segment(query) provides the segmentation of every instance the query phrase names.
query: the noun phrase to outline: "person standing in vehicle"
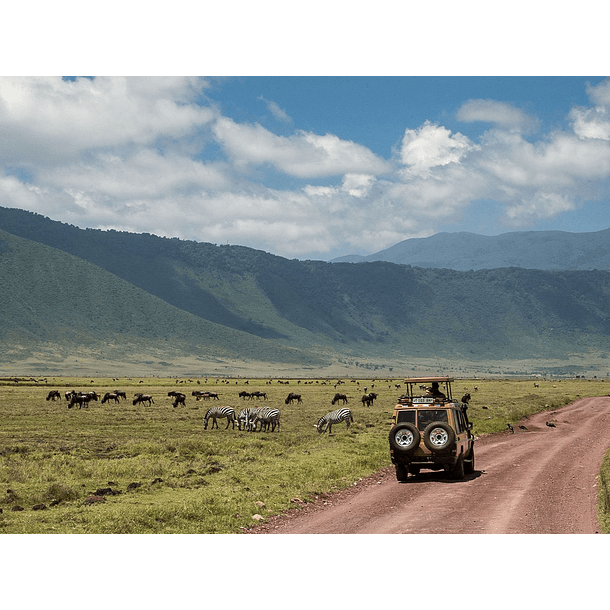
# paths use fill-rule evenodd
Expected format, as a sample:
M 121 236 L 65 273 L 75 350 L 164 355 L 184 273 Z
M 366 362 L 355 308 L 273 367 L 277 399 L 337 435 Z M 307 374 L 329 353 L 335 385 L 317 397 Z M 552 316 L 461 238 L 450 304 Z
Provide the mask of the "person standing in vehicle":
M 433 381 L 430 387 L 426 389 L 426 395 L 434 397 L 445 398 L 445 394 L 441 392 L 439 388 L 439 384 L 437 381 Z

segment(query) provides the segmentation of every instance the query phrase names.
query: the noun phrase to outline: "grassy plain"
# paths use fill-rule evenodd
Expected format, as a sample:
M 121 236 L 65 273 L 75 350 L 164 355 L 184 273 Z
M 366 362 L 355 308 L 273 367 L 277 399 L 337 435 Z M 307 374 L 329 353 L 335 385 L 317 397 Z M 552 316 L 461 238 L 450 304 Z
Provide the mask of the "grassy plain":
M 393 407 L 402 390 L 402 379 L 349 379 L 335 388 L 337 379 L 255 379 L 91 378 L 47 377 L 45 381 L 0 379 L 0 533 L 33 533 L 142 534 L 165 533 L 237 533 L 256 522 L 252 517 L 259 514 L 263 519 L 314 500 L 318 496 L 356 484 L 360 479 L 390 465 L 387 439 Z M 469 413 L 476 436 L 499 431 L 529 414 L 559 407 L 579 397 L 608 394 L 607 381 L 578 379 L 546 381 L 516 380 L 456 379 L 453 395 L 459 398 L 466 390 L 473 396 Z M 242 407 L 264 405 L 281 409 L 281 431 L 249 433 L 226 427 L 226 420 L 219 420 L 219 429 L 203 429 L 203 418 L 209 406 L 232 405 L 238 413 Z M 119 404 L 91 402 L 88 409 L 68 409 L 66 401 L 46 401 L 46 395 L 51 390 L 94 390 L 101 394 L 115 389 L 124 390 L 128 397 Z M 347 394 L 355 421 L 347 432 L 345 423 L 333 428 L 333 435 L 319 434 L 314 426 L 320 416 L 337 407 L 330 404 L 336 391 Z M 220 401 L 196 401 L 191 391 L 208 389 L 219 393 Z M 174 408 L 167 392 L 178 389 L 187 395 L 186 406 Z M 372 407 L 362 407 L 360 400 L 366 386 L 380 396 Z M 131 404 L 135 392 L 150 393 L 156 401 L 151 406 Z M 267 392 L 268 400 L 245 400 L 237 396 L 241 390 Z M 86 504 L 87 498 L 109 488 L 113 491 L 101 502 Z M 283 404 L 289 391 L 302 394 L 303 403 Z

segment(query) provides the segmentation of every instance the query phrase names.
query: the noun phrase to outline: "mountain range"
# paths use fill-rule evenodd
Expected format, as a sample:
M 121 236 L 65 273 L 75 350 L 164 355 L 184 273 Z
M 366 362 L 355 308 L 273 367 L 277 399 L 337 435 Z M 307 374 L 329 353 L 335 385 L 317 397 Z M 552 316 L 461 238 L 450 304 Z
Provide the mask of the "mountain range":
M 610 272 L 603 270 L 548 270 L 507 267 L 460 271 L 379 261 L 354 264 L 291 260 L 242 246 L 226 246 L 110 230 L 83 229 L 21 210 L 0 207 L 0 376 L 11 371 L 54 371 L 59 375 L 73 370 L 125 374 L 129 371 L 152 371 L 165 374 L 265 374 L 337 375 L 340 371 L 390 375 L 429 369 L 460 372 L 487 371 L 493 365 L 506 370 L 516 362 L 530 370 L 573 372 L 592 368 L 604 372 L 610 329 Z
M 367 256 L 349 255 L 336 258 L 330 262 L 366 262 L 383 261 L 426 268 L 444 268 L 462 271 L 511 267 L 545 270 L 610 270 L 610 228 L 593 232 L 573 233 L 562 231 L 534 231 L 505 233 L 495 236 L 484 236 L 468 232 L 448 233 L 439 233 L 426 238 L 413 238 L 402 241 L 389 248 Z

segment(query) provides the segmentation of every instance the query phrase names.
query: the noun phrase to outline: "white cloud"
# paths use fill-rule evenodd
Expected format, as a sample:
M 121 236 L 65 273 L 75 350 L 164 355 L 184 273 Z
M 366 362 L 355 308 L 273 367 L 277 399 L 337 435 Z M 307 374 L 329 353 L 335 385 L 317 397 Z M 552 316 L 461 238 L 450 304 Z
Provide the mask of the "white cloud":
M 277 119 L 282 122 L 287 123 L 291 123 L 292 121 L 288 114 L 275 102 L 267 100 L 262 96 L 257 99 L 264 101 L 270 113 Z
M 534 129 L 538 124 L 538 120 L 510 104 L 493 100 L 485 99 L 474 99 L 466 101 L 458 110 L 456 116 L 458 120 L 466 122 L 486 122 L 491 123 L 503 129 L 513 129 L 525 132 L 528 132 Z
M 306 178 L 340 175 L 348 173 L 360 173 L 377 174 L 389 171 L 390 165 L 384 160 L 376 156 L 366 147 L 349 141 L 345 141 L 331 134 L 321 136 L 301 130 L 291 137 L 277 136 L 258 124 L 253 125 L 239 124 L 225 117 L 217 119 L 213 127 L 214 134 L 238 167 L 246 168 L 250 165 L 259 165 L 270 164 L 280 171 L 295 177 Z
M 210 107 L 200 106 L 207 83 L 199 78 L 99 78 L 69 83 L 55 78 L 0 79 L 0 205 L 31 210 L 74 225 L 154 233 L 194 240 L 248 245 L 288 257 L 321 257 L 340 254 L 376 252 L 406 238 L 428 235 L 459 220 L 474 202 L 491 201 L 505 226 L 526 228 L 539 219 L 550 218 L 578 208 L 583 198 L 607 197 L 610 179 L 610 80 L 587 90 L 594 106 L 572 109 L 566 127 L 530 141 L 524 135 L 536 120 L 507 103 L 474 99 L 462 105 L 457 116 L 464 121 L 487 121 L 493 126 L 476 141 L 429 121 L 404 131 L 392 159 L 384 159 L 365 146 L 336 136 L 297 130 L 283 137 L 255 123 L 238 123 Z M 279 106 L 264 99 L 270 112 L 286 126 L 290 119 Z
M 184 102 L 204 88 L 204 81 L 188 78 L 167 78 L 97 77 L 93 80 L 82 78 L 72 81 L 65 81 L 57 77 L 1 77 L 0 82 L 0 135 L 2 142 L 0 149 L 0 162 L 54 165 L 92 149 L 130 145 L 149 145 L 159 138 L 177 139 L 210 122 L 215 114 L 209 109 Z
M 408 173 L 415 175 L 428 175 L 433 168 L 459 162 L 465 154 L 476 147 L 467 137 L 461 134 L 452 134 L 450 130 L 427 121 L 417 129 L 406 129 L 402 141 L 399 153 L 401 162 L 407 167 Z

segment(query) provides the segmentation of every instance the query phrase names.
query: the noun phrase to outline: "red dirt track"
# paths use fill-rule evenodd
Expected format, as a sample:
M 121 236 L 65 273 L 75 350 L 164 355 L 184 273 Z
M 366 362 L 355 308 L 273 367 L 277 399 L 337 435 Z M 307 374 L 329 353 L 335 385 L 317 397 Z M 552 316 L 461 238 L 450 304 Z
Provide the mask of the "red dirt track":
M 596 506 L 597 498 L 597 477 L 602 459 L 610 443 L 610 397 L 580 399 L 558 410 L 538 414 L 520 422 L 528 430 L 521 430 L 515 425 L 514 435 L 508 431 L 478 439 L 475 443 L 475 472 L 462 481 L 451 480 L 442 472 L 425 471 L 403 483 L 397 482 L 393 467 L 385 469 L 347 490 L 328 495 L 320 500 L 251 528 L 247 533 L 254 534 L 392 534 L 401 533 L 424 534 L 598 534 Z M 556 423 L 556 428 L 546 426 L 546 421 Z

